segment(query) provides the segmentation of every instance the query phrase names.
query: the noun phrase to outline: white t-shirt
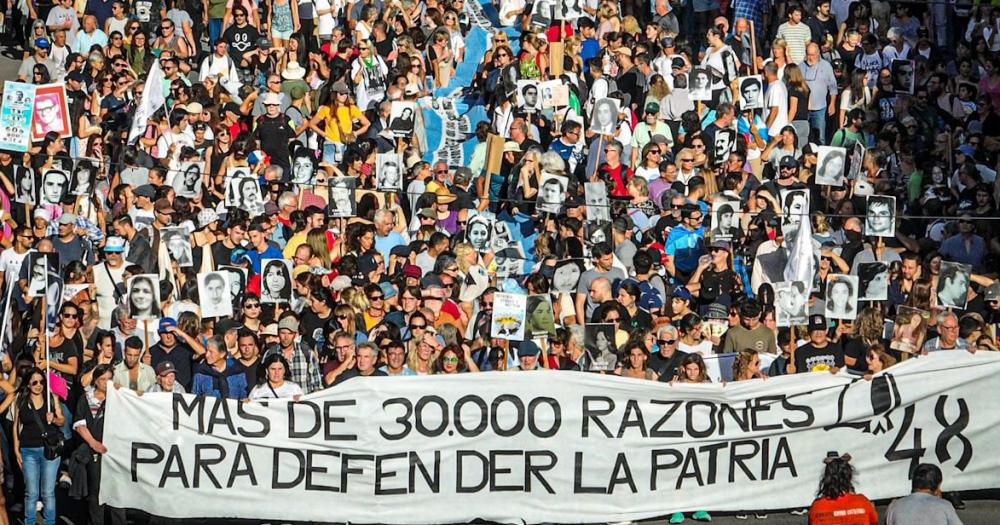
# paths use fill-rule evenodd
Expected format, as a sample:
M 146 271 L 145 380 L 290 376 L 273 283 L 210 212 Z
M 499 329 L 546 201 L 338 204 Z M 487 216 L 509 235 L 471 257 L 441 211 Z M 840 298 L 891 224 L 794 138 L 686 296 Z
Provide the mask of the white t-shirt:
M 352 79 L 361 71 L 361 75 L 355 87 L 357 106 L 362 111 L 366 111 L 371 103 L 379 103 L 385 96 L 385 90 L 387 86 L 387 79 L 388 67 L 381 57 L 373 54 L 371 67 L 367 67 L 362 64 L 363 59 L 359 58 L 352 63 L 351 75 Z
M 774 137 L 778 135 L 783 127 L 788 125 L 788 98 L 787 89 L 782 81 L 778 80 L 769 84 L 767 90 L 765 97 L 765 107 L 769 109 L 765 112 L 765 117 L 770 115 L 771 108 L 777 107 L 777 115 L 774 121 L 768 130 L 768 135 Z
M 321 15 L 318 15 L 318 34 L 321 36 L 327 37 L 331 35 L 336 23 L 333 12 Z M 330 9 L 333 7 L 329 1 L 330 0 L 314 0 L 316 12 L 323 11 Z
M 262 384 L 255 387 L 250 391 L 249 398 L 251 401 L 265 399 L 289 398 L 304 395 L 302 388 L 295 383 L 286 380 L 280 387 L 272 389 L 267 383 Z
M 513 15 L 509 13 L 516 11 L 523 11 L 526 5 L 524 0 L 501 0 L 500 7 L 498 15 L 501 26 L 508 27 L 514 26 L 517 22 L 519 14 Z
M 6 248 L 0 255 L 0 271 L 2 271 L 7 284 L 3 291 L 5 297 L 9 287 L 18 281 L 19 274 L 24 260 L 31 251 L 30 249 L 19 255 L 13 248 Z

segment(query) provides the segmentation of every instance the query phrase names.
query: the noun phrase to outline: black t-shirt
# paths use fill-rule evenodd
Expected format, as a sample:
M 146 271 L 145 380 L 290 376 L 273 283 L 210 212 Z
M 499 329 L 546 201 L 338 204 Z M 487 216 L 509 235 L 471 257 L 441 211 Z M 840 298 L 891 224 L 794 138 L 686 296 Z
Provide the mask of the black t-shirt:
M 351 368 L 338 376 L 332 385 L 337 385 L 349 379 L 356 377 L 363 377 L 357 369 L 358 368 Z M 371 373 L 366 377 L 388 377 L 387 373 L 381 370 L 376 369 Z
M 684 351 L 676 350 L 669 358 L 665 358 L 660 352 L 652 353 L 650 357 L 648 367 L 654 370 L 658 375 L 659 382 L 670 382 L 677 374 L 677 369 L 681 362 L 688 354 Z
M 184 343 L 178 341 L 176 345 L 167 353 L 159 342 L 150 348 L 151 365 L 154 369 L 160 362 L 169 361 L 173 363 L 176 370 L 175 380 L 187 389 L 190 389 L 192 377 L 193 360 L 195 355 L 192 349 Z
M 62 364 L 66 364 L 70 358 L 75 357 L 80 364 L 80 351 L 76 342 L 72 339 L 64 339 L 62 343 L 57 346 L 49 346 L 49 360 L 56 363 Z M 71 385 L 75 382 L 75 376 L 56 371 L 59 376 L 63 378 Z
M 290 155 L 288 146 L 289 140 L 295 136 L 294 130 L 290 125 L 290 118 L 282 113 L 275 117 L 264 115 L 258 118 L 256 127 L 253 133 L 254 137 L 259 139 L 263 149 L 271 158 L 271 163 L 290 169 L 289 159 Z
M 249 24 L 242 28 L 235 25 L 230 25 L 222 36 L 222 39 L 227 42 L 231 58 L 236 62 L 237 67 L 241 67 L 241 63 L 244 53 L 256 49 L 260 34 L 254 27 Z
M 846 338 L 842 341 L 844 350 L 843 353 L 846 357 L 853 357 L 856 361 L 854 365 L 848 365 L 851 371 L 863 374 L 868 371 L 866 359 L 866 346 L 860 338 Z
M 323 328 L 332 317 L 332 313 L 325 318 L 320 318 L 316 313 L 306 308 L 301 315 L 300 326 L 300 331 L 302 344 L 310 349 L 314 348 L 317 340 L 323 337 Z
M 819 348 L 815 347 L 812 343 L 807 343 L 797 348 L 794 354 L 796 373 L 803 373 L 810 372 L 812 368 L 818 365 L 825 365 L 831 368 L 836 367 L 841 369 L 844 365 L 844 352 L 840 345 L 829 341 L 826 346 Z
M 78 400 L 74 416 L 74 421 L 86 421 L 86 425 L 92 436 L 97 442 L 103 442 L 104 420 L 104 400 L 93 411 L 89 401 L 89 396 L 83 395 Z
M 252 388 L 252 385 L 258 385 L 258 379 L 263 376 L 264 372 L 260 367 L 261 363 L 261 358 L 259 354 L 257 358 L 251 365 L 247 365 L 241 361 L 241 363 L 245 368 L 245 374 L 248 388 Z M 257 375 L 260 374 L 260 377 Z
M 217 241 L 211 245 L 211 252 L 217 269 L 219 265 L 231 265 L 231 256 L 235 248 L 229 248 L 221 241 Z
M 734 271 L 727 268 L 721 271 L 706 270 L 702 273 L 701 278 L 698 302 L 701 305 L 707 305 L 713 303 L 720 296 L 724 294 L 734 295 L 738 285 L 738 278 Z

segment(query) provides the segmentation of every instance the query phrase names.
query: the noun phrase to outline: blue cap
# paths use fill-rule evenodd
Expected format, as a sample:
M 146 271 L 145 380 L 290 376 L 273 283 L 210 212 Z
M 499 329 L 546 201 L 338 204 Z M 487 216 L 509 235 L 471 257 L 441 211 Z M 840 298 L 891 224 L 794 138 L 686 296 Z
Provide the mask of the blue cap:
M 35 47 L 45 49 L 50 49 L 50 43 L 48 39 L 44 37 L 38 37 L 34 42 Z
M 177 323 L 175 319 L 170 317 L 165 317 L 160 320 L 158 331 L 158 333 L 163 333 L 167 332 L 170 327 L 176 327 Z
M 527 340 L 520 343 L 517 350 L 517 358 L 540 355 L 541 351 L 539 346 L 531 340 Z
M 685 286 L 677 286 L 671 291 L 670 295 L 673 297 L 677 297 L 683 299 L 690 300 L 694 299 L 691 293 Z
M 975 148 L 969 144 L 961 144 L 957 149 L 957 151 L 967 156 L 973 156 L 975 152 Z

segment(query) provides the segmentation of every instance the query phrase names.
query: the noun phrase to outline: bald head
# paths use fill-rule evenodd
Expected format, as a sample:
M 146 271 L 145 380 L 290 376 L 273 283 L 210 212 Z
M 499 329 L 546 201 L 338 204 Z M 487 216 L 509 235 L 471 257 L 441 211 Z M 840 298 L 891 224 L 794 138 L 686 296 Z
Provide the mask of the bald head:
M 590 289 L 592 292 L 592 299 L 596 302 L 601 302 L 612 299 L 611 294 L 611 282 L 606 278 L 601 277 L 594 280 L 591 285 Z

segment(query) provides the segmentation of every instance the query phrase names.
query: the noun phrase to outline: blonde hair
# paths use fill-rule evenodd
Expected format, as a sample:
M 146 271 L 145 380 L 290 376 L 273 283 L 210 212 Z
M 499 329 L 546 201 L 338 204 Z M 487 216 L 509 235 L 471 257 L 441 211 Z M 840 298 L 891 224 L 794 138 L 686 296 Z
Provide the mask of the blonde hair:
M 366 295 L 361 287 L 351 287 L 341 291 L 341 302 L 347 304 L 357 312 L 362 312 L 368 309 L 369 305 L 369 302 Z
M 648 91 L 649 95 L 658 100 L 663 98 L 669 95 L 671 91 L 670 86 L 661 75 L 654 75 Z
M 337 315 L 346 316 L 347 322 L 347 327 L 343 330 L 347 332 L 353 339 L 357 331 L 356 320 L 357 313 L 349 304 L 339 304 L 334 308 L 333 313 L 336 318 Z
M 641 32 L 641 28 L 636 18 L 632 15 L 628 15 L 623 18 L 621 22 L 621 31 L 633 35 L 637 35 Z
M 454 251 L 459 269 L 463 274 L 467 274 L 469 269 L 473 265 L 467 262 L 468 256 L 471 253 L 475 253 L 475 250 L 472 245 L 466 242 L 462 242 L 455 246 Z
M 821 234 L 829 232 L 831 228 L 825 216 L 822 212 L 818 212 L 812 217 L 814 218 L 813 222 L 814 232 Z
M 796 89 L 808 95 L 809 91 L 808 85 L 805 81 L 800 68 L 795 64 L 788 64 L 785 66 L 783 78 L 784 82 L 788 87 Z
M 331 262 L 325 232 L 319 229 L 313 229 L 306 235 L 305 244 L 309 246 L 312 250 L 313 256 L 319 259 L 323 267 L 329 269 L 331 265 Z
M 782 57 L 787 61 L 788 57 L 787 52 L 787 45 L 786 41 L 782 38 L 776 38 L 772 44 L 772 57 L 776 56 L 775 55 L 774 50 L 780 48 L 782 51 Z

